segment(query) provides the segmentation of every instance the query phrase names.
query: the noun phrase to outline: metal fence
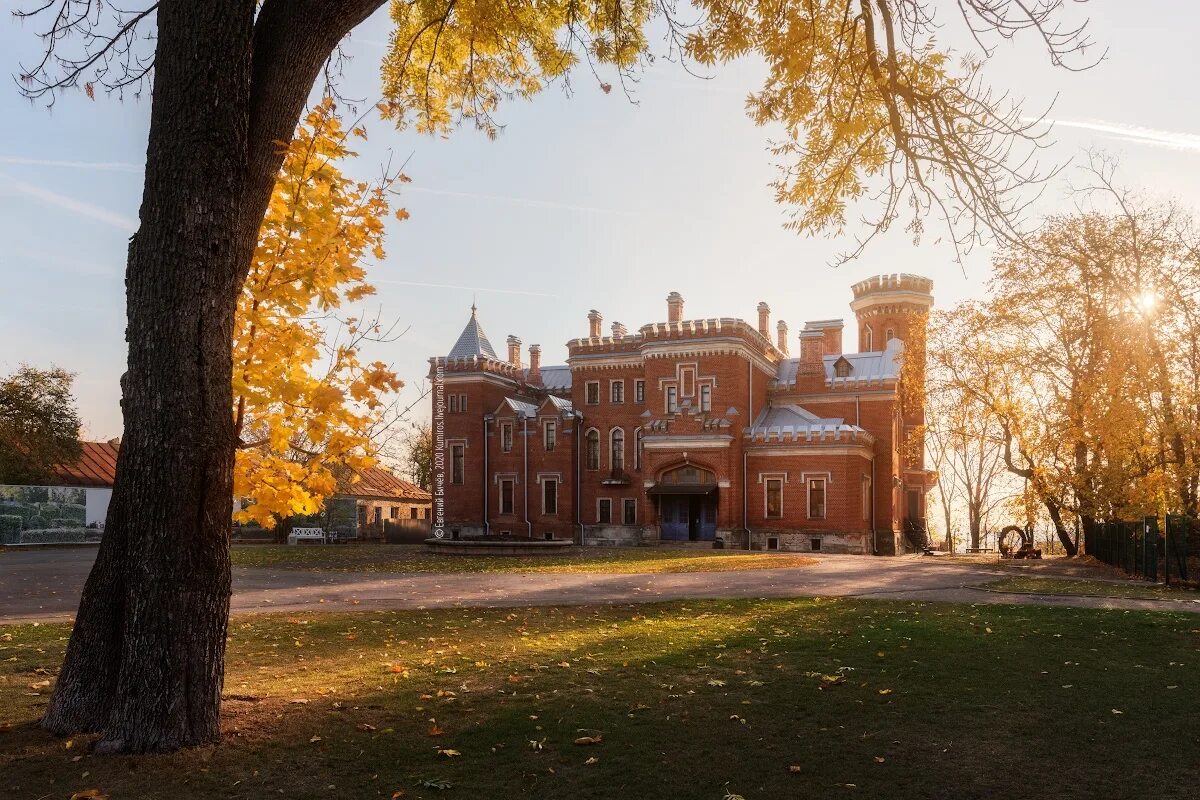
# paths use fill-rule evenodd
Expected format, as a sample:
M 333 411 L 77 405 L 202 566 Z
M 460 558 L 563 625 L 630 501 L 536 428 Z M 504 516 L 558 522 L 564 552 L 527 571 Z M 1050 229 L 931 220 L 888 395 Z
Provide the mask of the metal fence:
M 1197 520 L 1180 515 L 1167 515 L 1162 526 L 1158 518 L 1147 517 L 1140 521 L 1093 522 L 1085 530 L 1085 552 L 1103 562 L 1153 582 L 1174 583 L 1191 583 L 1200 578 L 1194 565 L 1188 563 L 1200 554 L 1200 531 Z

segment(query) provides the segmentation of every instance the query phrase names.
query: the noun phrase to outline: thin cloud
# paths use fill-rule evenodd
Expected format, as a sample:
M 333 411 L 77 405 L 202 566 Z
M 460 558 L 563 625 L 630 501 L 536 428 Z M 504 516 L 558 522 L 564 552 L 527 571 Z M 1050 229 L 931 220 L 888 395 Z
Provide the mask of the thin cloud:
M 55 167 L 89 170 L 139 173 L 144 170 L 141 165 L 125 162 L 100 162 L 59 160 L 30 158 L 14 156 L 0 156 L 0 163 L 9 165 Z
M 4 180 L 8 187 L 39 200 L 48 205 L 53 206 L 106 223 L 127 233 L 136 232 L 139 223 L 134 219 L 68 196 L 62 195 L 47 189 L 20 181 L 0 173 L 0 179 Z
M 1103 121 L 1047 119 L 1053 126 L 1091 131 L 1124 141 L 1157 147 L 1194 152 L 1200 152 L 1200 135 L 1191 133 L 1156 129 L 1133 125 Z
M 534 207 L 622 216 L 637 216 L 634 212 L 615 209 L 577 205 L 559 202 L 470 192 L 461 192 L 431 189 L 422 187 L 406 186 L 401 193 L 413 192 L 466 199 L 477 199 L 512 203 Z
M 552 298 L 558 295 L 529 291 L 466 286 L 384 279 L 369 278 L 369 282 L 376 284 L 383 284 L 455 290 L 484 293 L 503 294 Z

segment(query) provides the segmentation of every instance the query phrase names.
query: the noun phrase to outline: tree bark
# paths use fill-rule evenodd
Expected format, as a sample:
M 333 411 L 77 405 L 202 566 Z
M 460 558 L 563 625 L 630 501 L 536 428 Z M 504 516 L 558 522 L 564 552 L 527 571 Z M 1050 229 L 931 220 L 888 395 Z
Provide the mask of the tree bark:
M 346 33 L 382 4 L 382 0 L 266 0 L 211 0 L 205 3 L 165 0 L 159 4 L 151 121 L 139 229 L 131 240 L 127 270 L 128 370 L 122 380 L 124 435 L 103 543 L 85 589 L 60 676 L 42 725 L 59 734 L 102 731 L 98 752 L 166 751 L 217 740 L 231 584 L 229 555 L 234 451 L 230 356 L 235 308 L 282 158 L 280 143 L 289 141 L 321 66 Z

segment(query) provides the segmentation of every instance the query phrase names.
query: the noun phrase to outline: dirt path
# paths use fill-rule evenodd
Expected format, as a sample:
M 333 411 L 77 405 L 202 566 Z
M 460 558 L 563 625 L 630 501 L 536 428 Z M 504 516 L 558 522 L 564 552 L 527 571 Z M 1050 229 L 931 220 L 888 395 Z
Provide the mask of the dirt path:
M 579 574 L 381 573 L 361 574 L 251 568 L 234 569 L 234 613 L 282 611 L 292 612 L 459 607 L 495 607 L 656 602 L 675 599 L 714 598 L 837 596 L 977 603 L 1029 604 L 1118 609 L 1164 610 L 1200 613 L 1200 602 L 1064 596 L 993 592 L 975 588 L 999 577 L 996 569 L 983 565 L 941 562 L 921 557 L 886 558 L 823 555 L 813 566 L 803 568 L 668 574 Z M 0 623 L 70 621 L 76 610 L 80 591 L 95 554 L 94 548 L 38 550 L 0 553 Z

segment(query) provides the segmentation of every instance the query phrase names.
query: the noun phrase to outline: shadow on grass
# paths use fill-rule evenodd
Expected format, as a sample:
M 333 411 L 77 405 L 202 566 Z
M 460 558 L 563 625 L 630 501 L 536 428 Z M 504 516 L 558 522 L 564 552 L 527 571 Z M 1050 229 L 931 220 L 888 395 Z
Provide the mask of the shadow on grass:
M 86 753 L 87 739 L 64 743 L 33 726 L 46 698 L 38 670 L 58 667 L 65 626 L 15 627 L 0 653 L 2 714 L 16 727 L 0 736 L 0 793 L 14 797 L 59 797 L 93 785 L 120 797 L 389 797 L 549 798 L 720 798 L 727 790 L 753 798 L 858 796 L 897 798 L 1190 797 L 1200 778 L 1196 756 L 1199 637 L 1189 616 L 1074 609 L 829 600 L 722 601 L 626 606 L 303 615 L 235 619 L 230 638 L 223 744 L 165 756 L 94 758 Z M 454 786 L 440 791 L 415 785 L 436 778 Z M 599 745 L 574 745 L 584 735 L 603 737 Z

